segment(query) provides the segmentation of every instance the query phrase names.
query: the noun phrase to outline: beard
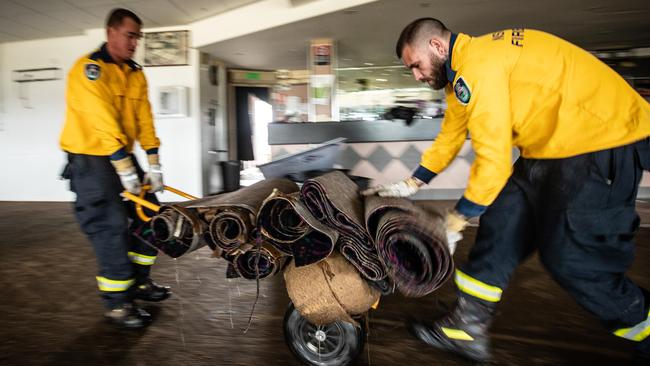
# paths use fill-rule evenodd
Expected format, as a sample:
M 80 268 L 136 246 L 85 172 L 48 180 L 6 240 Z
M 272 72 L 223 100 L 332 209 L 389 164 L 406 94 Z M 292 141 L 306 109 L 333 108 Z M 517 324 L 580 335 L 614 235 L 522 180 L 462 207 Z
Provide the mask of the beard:
M 437 90 L 443 89 L 448 83 L 446 68 L 446 63 L 449 57 L 441 58 L 437 58 L 432 55 L 431 60 L 432 76 L 427 82 L 432 89 Z

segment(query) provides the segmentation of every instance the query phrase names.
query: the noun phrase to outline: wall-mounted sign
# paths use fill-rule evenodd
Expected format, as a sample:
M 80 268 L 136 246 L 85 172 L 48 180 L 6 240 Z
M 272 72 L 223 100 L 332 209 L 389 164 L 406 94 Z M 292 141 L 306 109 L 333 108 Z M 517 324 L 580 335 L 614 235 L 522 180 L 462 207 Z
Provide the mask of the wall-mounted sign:
M 324 65 L 330 65 L 331 61 L 331 44 L 315 44 L 317 45 L 312 45 L 314 58 L 313 59 L 315 65 L 323 66 Z
M 165 32 L 157 32 L 145 33 L 144 50 L 144 66 L 165 66 L 188 65 L 188 31 L 169 31 Z

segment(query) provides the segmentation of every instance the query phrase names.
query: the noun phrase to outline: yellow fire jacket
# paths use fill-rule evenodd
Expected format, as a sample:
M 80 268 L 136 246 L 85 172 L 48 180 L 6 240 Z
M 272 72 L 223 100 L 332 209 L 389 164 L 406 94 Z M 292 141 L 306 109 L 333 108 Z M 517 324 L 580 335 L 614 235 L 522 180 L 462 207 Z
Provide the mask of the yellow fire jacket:
M 445 169 L 457 154 L 469 133 L 476 158 L 472 166 L 469 180 L 463 199 L 471 205 L 488 206 L 494 201 L 512 172 L 512 148 L 517 147 L 524 158 L 563 158 L 624 145 L 640 140 L 650 135 L 650 105 L 615 72 L 588 52 L 566 41 L 544 32 L 528 29 L 509 29 L 474 38 L 464 34 L 452 35 L 450 59 L 447 65 L 447 77 L 450 82 L 446 88 L 447 109 L 440 132 L 431 147 L 423 153 L 421 164 L 413 175 L 426 182 Z
M 63 150 L 72 153 L 105 156 L 116 154 L 122 157 L 131 152 L 136 139 L 147 153 L 156 153 L 160 143 L 156 136 L 147 91 L 147 83 L 141 67 L 133 61 L 129 61 L 120 66 L 112 60 L 104 44 L 99 50 L 78 60 L 69 72 L 66 96 L 67 103 L 65 121 L 59 144 Z

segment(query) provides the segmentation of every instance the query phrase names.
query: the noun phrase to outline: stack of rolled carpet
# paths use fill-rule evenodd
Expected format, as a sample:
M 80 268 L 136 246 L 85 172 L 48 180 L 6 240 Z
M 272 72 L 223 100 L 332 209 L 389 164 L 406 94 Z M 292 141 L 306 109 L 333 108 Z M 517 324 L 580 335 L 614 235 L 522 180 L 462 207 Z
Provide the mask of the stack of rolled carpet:
M 425 211 L 405 199 L 360 196 L 358 187 L 343 173 L 335 171 L 306 181 L 301 188 L 287 179 L 269 179 L 237 191 L 176 204 L 164 205 L 152 221 L 153 245 L 172 257 L 178 257 L 208 244 L 217 255 L 231 262 L 231 272 L 248 279 L 263 278 L 280 272 L 292 258 L 291 270 L 286 273 L 302 273 L 297 268 L 316 265 L 338 251 L 349 263 L 355 274 L 376 287 L 377 283 L 389 284 L 407 296 L 423 296 L 440 287 L 453 273 L 453 262 L 447 246 L 442 215 Z

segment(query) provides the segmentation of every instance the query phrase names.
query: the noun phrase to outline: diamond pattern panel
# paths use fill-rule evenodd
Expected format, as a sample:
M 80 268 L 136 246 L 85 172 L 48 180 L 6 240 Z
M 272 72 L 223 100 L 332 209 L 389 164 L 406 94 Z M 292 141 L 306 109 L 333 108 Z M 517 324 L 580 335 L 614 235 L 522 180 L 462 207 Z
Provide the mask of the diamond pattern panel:
M 389 153 L 384 147 L 380 145 L 367 157 L 367 161 L 375 167 L 379 172 L 383 171 L 386 166 L 390 163 L 393 158 Z
M 421 153 L 415 146 L 411 145 L 399 156 L 399 159 L 404 166 L 408 169 L 411 170 L 416 168 L 420 162 L 421 158 Z
M 353 148 L 348 145 L 345 145 L 344 149 L 340 152 L 337 164 L 344 168 L 348 169 L 352 169 L 358 164 L 361 159 L 361 157 Z

